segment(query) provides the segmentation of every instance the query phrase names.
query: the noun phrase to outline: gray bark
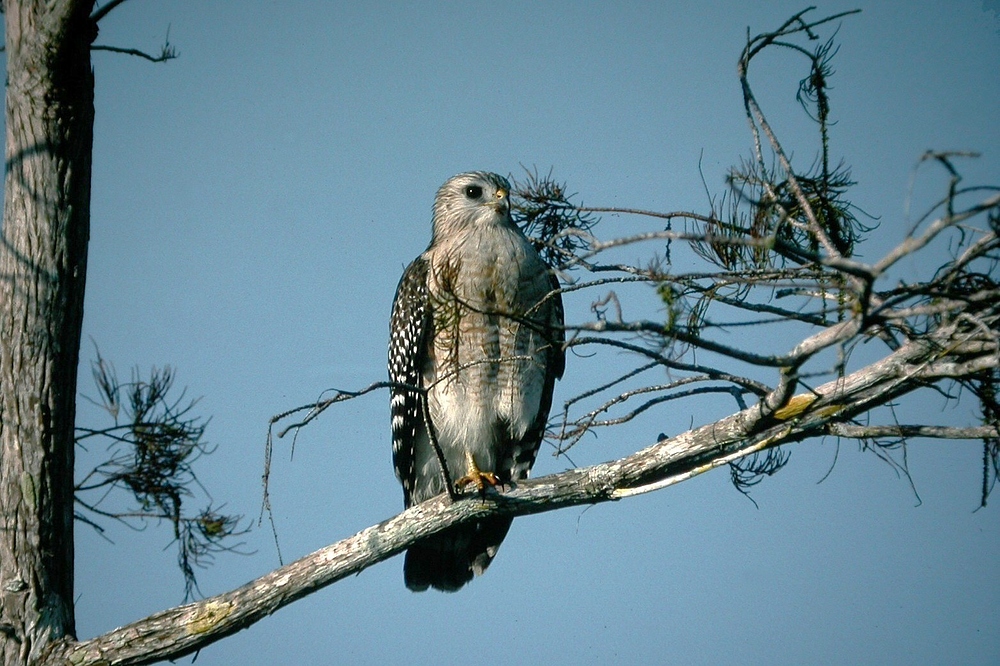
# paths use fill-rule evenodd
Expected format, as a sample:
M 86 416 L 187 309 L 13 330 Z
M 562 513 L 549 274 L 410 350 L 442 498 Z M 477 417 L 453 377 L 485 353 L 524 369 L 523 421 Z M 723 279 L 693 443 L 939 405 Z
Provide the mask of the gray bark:
M 471 495 L 453 503 L 445 494 L 417 505 L 396 516 L 269 573 L 237 589 L 197 602 L 163 611 L 87 641 L 68 642 L 54 649 L 52 663 L 60 663 L 56 657 L 81 666 L 87 664 L 135 665 L 176 658 L 191 653 L 251 625 L 296 600 L 399 553 L 422 538 L 458 524 L 495 516 L 520 516 L 621 499 L 673 485 L 758 451 L 831 433 L 846 420 L 940 380 L 996 367 L 998 347 L 989 332 L 946 325 L 924 340 L 910 342 L 878 362 L 805 393 L 786 399 L 782 407 L 774 411 L 761 404 L 657 443 L 622 459 L 521 482 L 501 495 Z M 993 427 L 977 431 L 976 435 L 1000 436 Z M 996 314 L 989 321 L 996 325 Z
M 73 478 L 75 397 L 89 230 L 94 88 L 89 51 L 94 31 L 89 16 L 93 1 L 5 1 L 7 73 L 5 205 L 0 248 L 0 558 L 0 658 L 3 664 L 23 664 L 38 659 L 56 639 L 73 636 Z
M 91 0 L 4 0 L 8 67 L 5 205 L 0 248 L 0 553 L 0 664 L 143 664 L 187 655 L 246 627 L 302 597 L 407 549 L 419 540 L 452 526 L 495 516 L 512 517 L 625 498 L 672 485 L 752 453 L 826 434 L 995 438 L 1000 435 L 993 425 L 958 430 L 934 426 L 856 426 L 850 419 L 914 391 L 949 378 L 967 378 L 994 371 L 1000 362 L 998 297 L 994 290 L 967 297 L 923 336 L 909 340 L 874 364 L 797 396 L 797 369 L 814 354 L 865 334 L 860 315 L 812 335 L 785 357 L 768 358 L 702 341 L 701 347 L 752 363 L 781 369 L 781 381 L 756 405 L 718 421 L 666 439 L 623 459 L 520 483 L 504 493 L 452 501 L 441 495 L 229 592 L 195 603 L 168 609 L 87 641 L 75 641 L 73 609 L 73 482 L 75 397 L 87 254 L 94 108 L 89 48 L 95 32 Z M 823 264 L 841 266 L 846 274 L 876 276 L 904 254 L 916 251 L 960 217 L 949 217 L 871 269 L 836 255 Z M 662 323 L 640 324 L 633 330 L 666 333 Z M 995 197 L 968 214 L 990 211 L 999 204 Z M 971 302 L 988 303 L 970 314 L 960 311 Z M 980 242 L 997 242 L 995 229 Z M 123 0 L 111 0 L 104 12 Z

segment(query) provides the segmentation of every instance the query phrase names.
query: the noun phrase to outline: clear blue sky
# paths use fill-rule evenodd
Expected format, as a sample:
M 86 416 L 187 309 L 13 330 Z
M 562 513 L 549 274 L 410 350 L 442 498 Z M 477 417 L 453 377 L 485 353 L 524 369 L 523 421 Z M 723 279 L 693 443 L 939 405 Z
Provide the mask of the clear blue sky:
M 389 306 L 401 270 L 428 242 L 432 194 L 448 176 L 471 168 L 518 173 L 521 164 L 552 170 L 589 204 L 705 210 L 699 159 L 709 188 L 722 192 L 724 171 L 751 147 L 734 67 L 746 35 L 774 27 L 805 5 L 797 2 L 551 2 L 547 3 L 134 2 L 116 9 L 102 24 L 98 43 L 157 50 L 167 30 L 181 57 L 162 66 L 106 52 L 93 55 L 97 83 L 92 230 L 84 331 L 119 368 L 171 364 L 211 422 L 207 438 L 219 448 L 199 469 L 216 502 L 255 518 L 259 508 L 264 436 L 269 416 L 314 399 L 328 387 L 357 388 L 383 377 Z M 759 509 L 733 489 L 724 470 L 630 501 L 517 520 L 489 573 L 455 595 L 407 592 L 398 557 L 306 599 L 200 654 L 197 664 L 372 663 L 830 663 L 997 663 L 1000 659 L 1000 507 L 977 511 L 982 447 L 976 443 L 914 442 L 908 460 L 922 504 L 889 467 L 849 442 L 838 448 L 829 440 L 794 446 L 789 467 L 754 490 Z M 983 158 L 963 165 L 970 184 L 1000 181 L 1000 2 L 976 0 L 941 2 L 837 2 L 822 3 L 817 13 L 864 9 L 842 23 L 833 84 L 834 152 L 853 167 L 855 203 L 882 220 L 870 252 L 897 240 L 907 226 L 908 187 L 914 182 L 913 207 L 942 190 L 932 169 L 913 177 L 917 158 L 928 148 L 981 150 Z M 401 493 L 390 466 L 387 397 L 380 394 L 338 407 L 301 435 L 292 461 L 280 442 L 271 491 L 284 555 L 294 559 L 392 515 L 401 508 Z M 81 638 L 95 635 L 181 601 L 183 587 L 166 526 L 137 533 L 112 527 L 113 546 L 82 525 L 77 531 L 77 622 Z M 587 441 L 574 451 L 577 464 L 600 462 L 648 445 L 659 431 L 674 432 L 725 415 L 732 406 L 688 404 L 656 414 L 652 421 Z M 813 158 L 793 95 L 800 73 L 774 58 L 756 81 L 763 100 L 800 163 Z M 224 556 L 199 576 L 208 596 L 238 586 L 278 565 L 267 527 L 247 535 L 252 557 Z M 557 402 L 587 381 L 586 360 L 571 358 Z M 535 474 L 558 472 L 567 464 L 542 452 Z M 84 344 L 80 391 L 87 393 L 92 346 Z M 100 415 L 81 400 L 80 422 L 98 424 Z M 568 317 L 578 321 L 591 316 L 581 303 Z

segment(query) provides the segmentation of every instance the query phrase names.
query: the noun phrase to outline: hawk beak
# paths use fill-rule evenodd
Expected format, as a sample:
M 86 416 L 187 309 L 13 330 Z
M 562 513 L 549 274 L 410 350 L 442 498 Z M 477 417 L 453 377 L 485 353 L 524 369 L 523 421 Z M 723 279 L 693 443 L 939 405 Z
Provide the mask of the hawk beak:
M 495 201 L 489 202 L 487 205 L 502 213 L 508 213 L 510 209 L 509 192 L 504 188 L 499 188 L 496 192 L 495 197 Z

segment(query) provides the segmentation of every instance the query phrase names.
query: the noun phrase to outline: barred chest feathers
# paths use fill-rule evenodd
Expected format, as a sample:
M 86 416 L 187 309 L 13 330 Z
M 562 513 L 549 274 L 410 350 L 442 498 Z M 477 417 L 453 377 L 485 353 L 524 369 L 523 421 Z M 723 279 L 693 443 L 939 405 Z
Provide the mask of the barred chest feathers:
M 407 266 L 398 285 L 390 323 L 389 365 L 394 468 L 403 488 L 407 508 L 442 493 L 450 476 L 449 491 L 461 493 L 471 485 L 481 492 L 526 478 L 543 439 L 555 383 L 564 369 L 562 302 L 555 277 L 511 218 L 510 183 L 498 174 L 480 171 L 458 174 L 442 184 L 434 200 L 431 241 L 425 252 Z M 511 517 L 493 516 L 452 527 L 408 547 L 404 564 L 404 580 L 408 589 L 455 591 L 486 570 L 511 526 Z
M 465 450 L 471 451 L 481 471 L 496 471 L 499 439 L 514 441 L 522 439 L 538 415 L 545 378 L 545 339 L 538 326 L 523 321 L 527 318 L 548 323 L 538 304 L 551 289 L 547 268 L 524 236 L 509 224 L 495 223 L 468 230 L 449 243 L 428 251 L 430 267 L 428 279 L 435 325 L 435 342 L 424 371 L 424 386 L 430 387 L 428 408 L 450 468 L 463 470 Z M 437 462 L 430 457 L 423 461 L 426 471 L 436 475 Z

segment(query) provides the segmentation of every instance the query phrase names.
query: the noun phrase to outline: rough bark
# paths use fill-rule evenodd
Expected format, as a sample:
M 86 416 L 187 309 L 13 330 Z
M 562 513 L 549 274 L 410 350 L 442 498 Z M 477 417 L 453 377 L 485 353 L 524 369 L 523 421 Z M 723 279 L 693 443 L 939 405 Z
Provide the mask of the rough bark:
M 0 247 L 0 550 L 0 658 L 5 665 L 34 662 L 54 640 L 74 635 L 73 592 L 73 478 L 75 397 L 89 230 L 94 88 L 89 51 L 94 31 L 89 16 L 93 0 L 35 1 L 5 0 L 7 72 L 5 205 Z
M 826 434 L 862 437 L 883 435 L 1000 438 L 996 425 L 957 429 L 934 426 L 860 426 L 851 419 L 908 393 L 949 378 L 967 378 L 996 371 L 1000 358 L 996 333 L 999 319 L 995 286 L 955 303 L 939 299 L 940 314 L 931 330 L 908 340 L 879 362 L 797 396 L 798 368 L 814 354 L 863 335 L 871 323 L 870 292 L 857 311 L 845 309 L 846 321 L 813 334 L 785 357 L 764 357 L 699 339 L 700 347 L 752 364 L 781 369 L 782 381 L 753 407 L 658 443 L 619 460 L 527 481 L 503 493 L 452 501 L 440 496 L 226 593 L 199 602 L 168 609 L 86 641 L 75 641 L 73 609 L 73 459 L 74 409 L 88 239 L 93 117 L 93 80 L 88 51 L 95 32 L 92 0 L 4 0 L 8 67 L 5 206 L 0 249 L 0 561 L 0 664 L 144 664 L 189 654 L 249 626 L 298 599 L 405 550 L 419 540 L 452 526 L 490 516 L 518 516 L 619 499 L 669 486 L 758 451 Z M 844 275 L 871 279 L 966 216 L 994 210 L 996 197 L 958 216 L 952 213 L 872 268 L 844 258 L 812 215 L 809 226 L 831 255 L 818 263 L 843 270 Z M 747 111 L 766 133 L 770 131 L 751 96 Z M 631 331 L 667 333 L 662 323 L 638 323 Z M 976 245 L 997 243 L 995 226 Z M 613 330 L 607 322 L 580 330 Z M 111 0 L 96 16 L 125 1 Z M 977 305 L 974 313 L 959 312 L 967 303 Z M 676 332 L 674 339 L 694 344 Z

